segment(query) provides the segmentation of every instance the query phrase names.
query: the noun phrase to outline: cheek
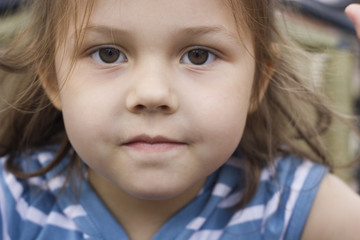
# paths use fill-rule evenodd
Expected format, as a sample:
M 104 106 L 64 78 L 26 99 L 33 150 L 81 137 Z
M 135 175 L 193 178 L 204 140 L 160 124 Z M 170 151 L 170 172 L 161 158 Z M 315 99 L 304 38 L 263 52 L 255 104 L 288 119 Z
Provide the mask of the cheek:
M 253 79 L 253 71 L 239 73 L 234 70 L 234 74 L 225 77 L 230 80 L 230 84 L 224 84 L 224 86 L 214 93 L 213 101 L 209 105 L 208 113 L 212 115 L 205 118 L 209 123 L 209 127 L 208 132 L 211 133 L 212 137 L 216 139 L 216 143 L 232 153 L 237 147 L 242 137 L 248 113 Z
M 192 122 L 197 124 L 193 131 L 199 131 L 198 135 L 203 137 L 207 145 L 204 145 L 204 152 L 208 150 L 209 157 L 217 156 L 218 160 L 222 161 L 226 161 L 236 149 L 242 137 L 247 116 L 249 103 L 251 84 L 240 86 L 237 83 L 235 84 L 217 88 L 218 91 L 213 91 L 210 96 L 206 98 L 202 98 L 197 105 L 197 111 L 191 117 L 197 119 Z
M 218 110 L 214 110 L 214 114 L 211 126 L 213 129 L 213 136 L 221 141 L 232 146 L 233 148 L 237 146 L 241 139 L 246 120 L 247 114 L 247 107 L 248 109 L 247 99 L 233 98 L 229 99 L 219 103 Z
M 64 87 L 60 95 L 62 103 L 62 109 L 65 126 L 67 134 L 74 147 L 79 150 L 84 148 L 96 139 L 106 139 L 106 132 L 108 128 L 104 128 L 105 125 L 110 127 L 111 117 L 108 112 L 111 107 L 110 103 L 114 101 L 108 96 L 106 97 L 98 93 L 102 91 L 94 91 L 95 87 L 91 89 L 85 86 L 78 86 L 71 83 L 72 79 L 69 79 L 68 83 Z
M 66 93 L 62 98 L 63 114 L 64 122 L 66 131 L 69 138 L 73 145 L 77 145 L 79 143 L 86 142 L 83 140 L 87 139 L 89 140 L 93 138 L 94 131 L 97 127 L 95 126 L 96 121 L 90 121 L 95 119 L 96 115 L 91 116 L 89 110 L 88 112 L 89 105 L 87 105 L 81 100 L 81 96 L 78 95 L 76 99 L 72 97 L 66 97 Z M 93 131 L 88 131 L 88 129 L 93 129 Z
M 95 167 L 102 162 L 97 159 L 107 159 L 109 150 L 104 143 L 110 143 L 112 135 L 109 134 L 109 129 L 113 129 L 109 122 L 109 117 L 105 114 L 104 105 L 100 105 L 86 96 L 79 94 L 75 97 L 68 97 L 64 98 L 63 117 L 67 135 L 72 146 L 76 151 L 80 158 L 87 164 L 92 167 Z M 68 95 L 64 93 L 64 97 Z
M 236 70 L 234 73 L 223 76 L 223 78 L 219 80 L 226 79 L 223 84 L 217 84 L 216 86 L 212 86 L 212 90 L 207 92 L 207 96 L 202 98 L 198 101 L 201 106 L 199 109 L 199 115 L 203 115 L 207 122 L 219 131 L 220 129 L 225 130 L 231 133 L 231 129 L 243 130 L 248 112 L 250 97 L 251 96 L 252 82 L 253 75 L 251 74 L 240 73 Z

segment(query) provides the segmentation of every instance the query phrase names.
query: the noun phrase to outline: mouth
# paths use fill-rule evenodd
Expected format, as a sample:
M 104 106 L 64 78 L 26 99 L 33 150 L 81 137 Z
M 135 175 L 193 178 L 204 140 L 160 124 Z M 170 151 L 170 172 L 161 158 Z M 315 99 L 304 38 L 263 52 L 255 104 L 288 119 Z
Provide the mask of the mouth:
M 172 139 L 162 136 L 156 136 L 152 137 L 148 135 L 142 134 L 144 135 L 139 135 L 129 139 L 129 140 L 125 141 L 122 145 L 133 150 L 141 152 L 164 152 L 176 149 L 177 148 L 182 147 L 186 145 L 186 143 Z

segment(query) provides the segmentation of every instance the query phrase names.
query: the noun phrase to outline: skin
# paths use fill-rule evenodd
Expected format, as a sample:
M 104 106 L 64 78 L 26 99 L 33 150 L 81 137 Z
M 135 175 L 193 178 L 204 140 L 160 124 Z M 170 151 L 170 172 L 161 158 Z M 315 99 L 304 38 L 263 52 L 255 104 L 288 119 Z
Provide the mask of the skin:
M 328 174 L 322 181 L 319 191 L 313 205 L 303 233 L 302 240 L 338 240 L 340 239 L 355 240 L 359 239 L 360 233 L 359 222 L 360 224 L 360 199 L 358 195 L 350 189 L 347 185 L 334 175 Z
M 69 42 L 59 46 L 55 61 L 58 87 L 60 94 L 47 90 L 55 106 L 62 111 L 68 136 L 73 146 L 83 161 L 90 167 L 89 174 L 90 183 L 132 239 L 150 239 L 168 218 L 194 198 L 204 183 L 206 177 L 220 167 L 231 156 L 241 139 L 249 107 L 249 102 L 255 71 L 254 55 L 249 29 L 240 29 L 243 33 L 240 38 L 230 9 L 219 0 L 189 0 L 177 1 L 161 0 L 151 1 L 139 0 L 125 1 L 109 0 L 96 3 L 79 56 L 75 56 L 76 64 L 71 75 L 67 79 L 71 61 L 71 55 L 74 51 L 71 38 L 73 29 L 69 30 Z M 123 52 L 118 62 L 107 64 L 100 59 L 97 49 L 106 46 L 115 48 Z M 190 62 L 188 52 L 195 48 L 210 51 L 209 60 L 200 66 Z M 136 227 L 142 225 L 141 231 Z
M 249 102 L 255 68 L 252 45 L 249 30 L 243 27 L 239 36 L 230 10 L 218 0 L 186 0 L 178 1 L 160 0 L 150 1 L 140 0 L 124 1 L 108 0 L 96 5 L 90 21 L 92 28 L 87 31 L 79 56 L 75 56 L 76 64 L 71 75 L 67 75 L 71 62 L 71 55 L 74 51 L 71 38 L 73 29 L 68 30 L 70 42 L 59 45 L 59 50 L 55 55 L 57 82 L 60 92 L 54 91 L 53 79 L 45 79 L 45 88 L 54 105 L 63 112 L 66 129 L 71 142 L 81 158 L 89 165 L 89 181 L 119 222 L 120 222 L 131 239 L 150 239 L 168 218 L 194 198 L 204 183 L 206 177 L 224 163 L 233 152 L 241 138 L 249 107 Z M 360 232 L 356 224 L 360 222 L 360 200 L 347 186 L 329 173 L 322 182 L 307 222 L 302 239 L 358 239 Z M 96 49 L 105 45 L 117 48 L 125 54 L 125 61 L 108 64 L 100 63 Z M 187 57 L 190 50 L 199 47 L 208 49 L 216 55 L 214 61 L 200 66 L 192 64 Z M 359 27 L 359 22 L 352 7 L 347 12 Z
M 350 4 L 345 10 L 345 12 L 349 18 L 353 21 L 357 34 L 357 35 L 360 40 L 360 4 Z

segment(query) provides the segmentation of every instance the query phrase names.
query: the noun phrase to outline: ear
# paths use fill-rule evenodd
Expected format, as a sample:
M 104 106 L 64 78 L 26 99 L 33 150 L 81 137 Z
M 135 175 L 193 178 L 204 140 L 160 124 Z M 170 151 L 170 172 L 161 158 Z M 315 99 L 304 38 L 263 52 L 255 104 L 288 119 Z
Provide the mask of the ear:
M 267 64 L 265 73 L 262 74 L 259 85 L 257 85 L 253 86 L 259 88 L 258 91 L 253 91 L 252 95 L 250 99 L 250 102 L 248 110 L 248 114 L 251 114 L 255 112 L 258 108 L 260 104 L 263 99 L 267 89 L 270 81 L 272 77 L 274 72 L 274 68 L 272 63 L 271 62 L 267 63 Z M 252 96 L 255 95 L 257 96 Z
M 275 67 L 274 64 L 280 57 L 280 49 L 278 45 L 279 44 L 273 43 L 270 46 L 270 52 L 272 56 L 269 60 L 266 61 L 263 68 L 265 68 L 261 74 L 260 79 L 260 84 L 253 86 L 258 88 L 258 91 L 253 91 L 251 96 L 250 101 L 248 112 L 248 114 L 254 113 L 258 108 L 262 101 L 268 88 L 270 82 L 273 76 L 275 71 Z
M 39 79 L 44 90 L 54 107 L 60 111 L 62 110 L 59 87 L 57 82 L 56 75 L 55 73 L 45 73 L 45 71 L 41 71 L 40 69 L 39 74 Z

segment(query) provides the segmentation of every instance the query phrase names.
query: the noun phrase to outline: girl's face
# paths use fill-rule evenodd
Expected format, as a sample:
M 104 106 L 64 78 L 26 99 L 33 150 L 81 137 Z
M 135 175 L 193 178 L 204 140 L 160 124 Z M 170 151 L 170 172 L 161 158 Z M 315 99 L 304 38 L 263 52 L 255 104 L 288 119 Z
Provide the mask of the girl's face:
M 117 186 L 119 190 L 141 199 L 167 199 L 184 194 L 196 186 L 200 185 L 208 175 L 224 164 L 237 147 L 242 136 L 248 110 L 255 68 L 250 32 L 242 26 L 239 33 L 235 24 L 232 11 L 221 0 L 133 0 L 129 1 L 113 0 L 96 2 L 78 57 L 75 56 L 76 64 L 69 78 L 68 74 L 74 49 L 73 44 L 61 44 L 56 56 L 56 71 L 60 88 L 60 98 L 53 103 L 62 111 L 68 136 L 74 148 L 83 161 L 90 167 L 91 180 L 96 182 L 101 175 Z M 69 28 L 69 42 L 72 43 L 75 29 Z

